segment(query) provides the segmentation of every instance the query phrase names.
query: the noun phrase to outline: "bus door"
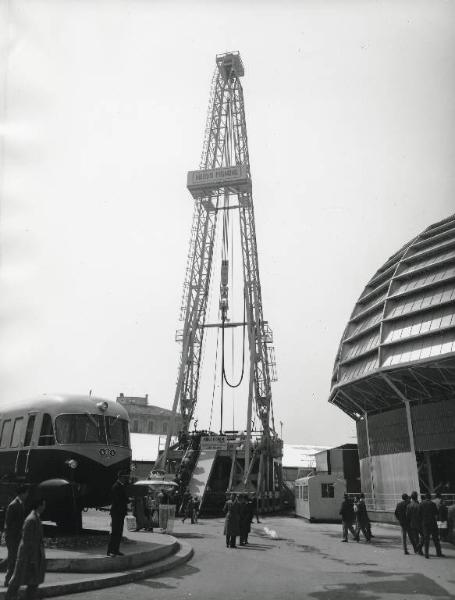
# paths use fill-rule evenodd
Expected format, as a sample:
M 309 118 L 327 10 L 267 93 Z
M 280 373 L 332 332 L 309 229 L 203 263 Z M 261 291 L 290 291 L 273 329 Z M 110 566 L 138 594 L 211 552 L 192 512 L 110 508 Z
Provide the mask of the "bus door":
M 30 453 L 36 417 L 35 413 L 29 414 L 27 420 L 25 432 L 24 436 L 21 435 L 24 425 L 24 421 L 23 417 L 17 418 L 14 423 L 11 441 L 11 445 L 15 444 L 19 447 L 16 460 L 15 470 L 15 474 L 20 477 L 24 477 L 28 473 Z M 21 439 L 23 440 L 21 444 Z

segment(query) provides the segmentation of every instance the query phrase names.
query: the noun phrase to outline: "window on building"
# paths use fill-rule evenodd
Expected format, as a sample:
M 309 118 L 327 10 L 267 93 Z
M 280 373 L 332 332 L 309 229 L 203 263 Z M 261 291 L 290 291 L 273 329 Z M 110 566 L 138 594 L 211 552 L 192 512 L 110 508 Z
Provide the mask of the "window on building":
M 11 431 L 12 424 L 10 419 L 3 421 L 2 431 L 1 434 L 0 443 L 0 447 L 4 448 L 5 447 L 9 446 Z
M 25 434 L 24 445 L 25 447 L 30 446 L 33 434 L 34 427 L 36 416 L 37 415 L 30 415 L 28 419 L 26 432 Z
M 40 434 L 38 444 L 40 446 L 47 446 L 55 444 L 55 440 L 53 427 L 52 420 L 49 414 L 45 413 L 43 416 Z
M 154 429 L 154 422 L 150 420 L 149 422 L 148 420 L 148 433 L 153 433 Z
M 132 422 L 132 432 L 136 432 L 136 434 L 139 430 L 139 423 L 137 419 L 134 419 Z
M 23 417 L 20 417 L 15 419 L 13 429 L 11 440 L 11 447 L 16 448 L 19 446 L 20 442 L 21 433 L 22 429 Z
M 321 486 L 321 494 L 322 498 L 334 498 L 335 494 L 334 493 L 334 484 L 332 483 L 322 483 Z
M 168 429 L 168 424 L 167 422 L 163 422 L 162 427 L 162 433 L 167 433 Z

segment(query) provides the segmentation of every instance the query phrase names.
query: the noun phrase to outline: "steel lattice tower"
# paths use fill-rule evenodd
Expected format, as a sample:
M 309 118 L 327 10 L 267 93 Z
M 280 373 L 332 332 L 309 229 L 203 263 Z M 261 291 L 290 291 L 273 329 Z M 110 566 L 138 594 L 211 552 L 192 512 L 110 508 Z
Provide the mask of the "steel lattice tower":
M 187 432 L 197 403 L 202 351 L 212 269 L 215 236 L 219 215 L 225 210 L 238 209 L 240 222 L 246 324 L 248 333 L 250 376 L 247 429 L 250 435 L 253 404 L 261 423 L 265 445 L 276 436 L 273 420 L 271 382 L 276 379 L 272 333 L 263 317 L 263 313 L 248 146 L 243 90 L 240 79 L 245 73 L 238 51 L 217 56 L 211 91 L 205 137 L 199 171 L 188 172 L 188 186 L 195 203 L 181 314 L 184 325 L 178 340 L 182 345 L 173 409 L 174 415 L 180 406 L 183 425 L 183 431 Z M 162 459 L 165 463 L 172 430 L 171 425 L 167 438 L 165 450 Z M 245 471 L 249 460 L 249 440 L 245 454 Z

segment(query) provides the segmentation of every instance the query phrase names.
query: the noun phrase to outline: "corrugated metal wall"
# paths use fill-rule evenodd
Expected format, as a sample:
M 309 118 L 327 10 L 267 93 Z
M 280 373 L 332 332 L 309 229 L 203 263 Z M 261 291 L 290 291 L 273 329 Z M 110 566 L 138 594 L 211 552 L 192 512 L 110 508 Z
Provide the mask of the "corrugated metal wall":
M 370 444 L 370 451 L 372 456 L 401 453 L 410 451 L 410 445 L 408 433 L 405 408 L 398 409 L 389 411 L 368 417 L 368 428 Z M 362 420 L 357 422 L 357 428 L 359 452 L 360 458 L 365 458 L 368 454 L 366 427 L 365 421 Z
M 387 511 L 394 510 L 397 502 L 401 499 L 401 495 L 405 492 L 409 494 L 414 490 L 420 491 L 419 485 L 417 467 L 414 453 L 407 452 L 405 453 L 397 453 L 371 457 L 371 468 L 369 458 L 361 459 L 360 465 L 362 489 L 370 500 L 370 508 Z
M 392 510 L 403 492 L 409 493 L 414 490 L 419 491 L 419 484 L 416 459 L 415 454 L 411 454 L 405 407 L 368 417 L 368 428 L 371 456 L 371 461 L 368 457 L 367 432 L 365 420 L 357 422 L 357 428 L 362 489 L 370 499 L 370 507 L 379 510 Z M 411 406 L 411 417 L 416 451 L 430 451 L 455 449 L 455 402 L 446 401 Z
M 421 451 L 438 450 L 455 448 L 455 402 L 449 401 L 412 406 L 411 410 L 415 442 L 416 450 Z

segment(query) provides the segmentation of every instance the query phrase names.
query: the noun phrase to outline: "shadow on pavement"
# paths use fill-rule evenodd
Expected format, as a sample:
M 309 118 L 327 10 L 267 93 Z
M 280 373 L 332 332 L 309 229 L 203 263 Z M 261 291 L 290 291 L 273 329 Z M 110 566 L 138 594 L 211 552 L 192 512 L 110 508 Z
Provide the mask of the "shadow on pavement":
M 414 590 L 412 595 L 416 594 L 434 599 L 447 600 L 453 600 L 453 596 L 431 579 L 421 574 L 392 574 L 375 572 L 373 576 L 401 577 L 398 579 L 391 580 L 391 579 L 372 582 L 337 584 L 326 585 L 324 590 L 310 593 L 307 596 L 319 600 L 331 600 L 334 598 L 341 600 L 381 600 L 385 594 L 394 594 L 401 598 L 408 598 L 410 594 L 408 590 Z M 365 572 L 365 574 L 371 574 L 371 572 Z
M 169 585 L 157 580 L 165 578 L 166 580 L 173 579 L 180 580 L 192 575 L 195 575 L 201 571 L 197 568 L 196 568 L 189 564 L 184 564 L 174 569 L 152 577 L 142 580 L 135 582 L 135 584 L 158 588 L 159 587 L 174 589 L 176 586 Z
M 265 551 L 275 547 L 271 544 L 262 544 L 248 543 L 248 545 L 244 546 L 237 546 L 237 548 L 241 549 L 252 550 Z
M 140 580 L 134 583 L 136 585 L 153 589 L 166 589 L 171 590 L 176 589 L 177 585 L 169 585 L 165 583 L 149 579 L 147 580 Z
M 171 535 L 176 538 L 189 539 L 204 539 L 202 538 L 211 539 L 215 539 L 215 535 L 196 533 L 189 532 L 179 533 L 173 532 L 169 535 Z
M 364 538 L 361 537 L 359 543 L 351 537 L 349 539 L 349 543 L 360 544 L 367 544 L 370 546 L 374 546 L 382 548 L 401 548 L 401 539 L 397 538 L 375 536 L 370 542 L 366 542 Z M 325 536 L 341 541 L 341 533 L 338 534 L 333 532 L 324 532 Z

